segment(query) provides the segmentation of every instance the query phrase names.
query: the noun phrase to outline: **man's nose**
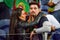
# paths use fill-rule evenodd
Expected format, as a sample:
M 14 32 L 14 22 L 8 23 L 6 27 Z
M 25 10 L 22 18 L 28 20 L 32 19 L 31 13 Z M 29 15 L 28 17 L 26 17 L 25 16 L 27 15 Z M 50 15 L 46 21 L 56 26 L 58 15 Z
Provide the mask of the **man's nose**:
M 35 11 L 33 8 L 32 11 Z

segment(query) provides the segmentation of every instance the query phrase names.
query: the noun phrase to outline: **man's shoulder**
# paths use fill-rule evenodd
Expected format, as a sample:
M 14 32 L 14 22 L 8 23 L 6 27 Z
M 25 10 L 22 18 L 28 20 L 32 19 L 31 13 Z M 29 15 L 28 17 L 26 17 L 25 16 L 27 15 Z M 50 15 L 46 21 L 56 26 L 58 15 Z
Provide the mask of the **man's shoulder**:
M 48 15 L 42 12 L 40 12 L 40 16 L 45 16 Z
M 49 14 L 47 14 L 46 17 L 48 16 L 53 17 L 53 15 Z

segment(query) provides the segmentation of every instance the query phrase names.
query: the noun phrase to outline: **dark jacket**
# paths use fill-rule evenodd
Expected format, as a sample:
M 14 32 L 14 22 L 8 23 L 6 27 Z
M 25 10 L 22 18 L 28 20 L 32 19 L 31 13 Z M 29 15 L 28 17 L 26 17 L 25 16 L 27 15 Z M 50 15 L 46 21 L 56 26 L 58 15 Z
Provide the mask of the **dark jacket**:
M 38 28 L 41 27 L 40 22 L 40 20 L 43 15 L 43 13 L 39 13 L 39 14 L 36 18 L 35 16 L 35 20 L 33 22 L 27 23 L 29 22 L 18 21 L 18 22 L 14 30 L 15 30 L 15 34 L 17 34 L 13 37 L 17 39 L 14 40 L 26 40 L 24 39 L 29 40 L 30 34 L 30 33 L 34 28 Z M 40 36 L 40 38 L 41 38 L 41 37 Z

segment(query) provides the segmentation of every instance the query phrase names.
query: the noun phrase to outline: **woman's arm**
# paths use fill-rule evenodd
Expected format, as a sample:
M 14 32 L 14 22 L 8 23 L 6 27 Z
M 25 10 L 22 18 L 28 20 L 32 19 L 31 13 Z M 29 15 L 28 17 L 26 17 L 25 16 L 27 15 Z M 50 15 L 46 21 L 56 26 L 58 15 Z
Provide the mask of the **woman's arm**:
M 37 24 L 38 23 L 39 23 L 41 17 L 42 17 L 40 13 L 37 17 L 36 19 L 35 17 L 35 20 L 29 23 L 27 22 L 19 22 L 18 24 L 23 27 L 29 27 L 30 25 L 30 27 Z

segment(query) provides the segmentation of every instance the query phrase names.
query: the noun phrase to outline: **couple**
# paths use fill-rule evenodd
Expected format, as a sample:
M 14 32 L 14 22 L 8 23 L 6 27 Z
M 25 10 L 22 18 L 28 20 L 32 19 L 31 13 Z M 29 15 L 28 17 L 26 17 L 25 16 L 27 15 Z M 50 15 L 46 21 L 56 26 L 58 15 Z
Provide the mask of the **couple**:
M 29 15 L 26 13 L 23 8 L 21 8 L 20 7 L 16 9 L 12 14 L 12 16 L 11 16 L 11 21 L 10 21 L 10 35 L 9 35 L 10 40 L 33 40 L 32 37 L 35 33 L 41 33 L 41 32 L 50 32 L 50 31 L 54 31 L 55 29 L 59 28 L 59 24 L 58 21 L 54 18 L 54 16 L 50 15 L 43 14 L 43 12 L 40 10 L 40 7 L 39 4 L 35 2 L 32 2 L 29 5 L 30 6 L 30 14 Z M 42 38 L 42 35 L 40 34 L 37 35 L 37 37 L 39 38 L 39 40 L 42 40 L 43 38 Z M 26 37 L 29 37 L 29 38 L 26 38 Z M 58 26 L 56 26 L 57 24 Z M 50 19 L 53 19 L 53 20 Z M 57 22 L 55 23 L 55 22 Z M 52 18 L 51 18 L 52 17 Z M 54 20 L 54 21 L 53 21 Z M 28 34 L 27 33 L 28 33 Z

